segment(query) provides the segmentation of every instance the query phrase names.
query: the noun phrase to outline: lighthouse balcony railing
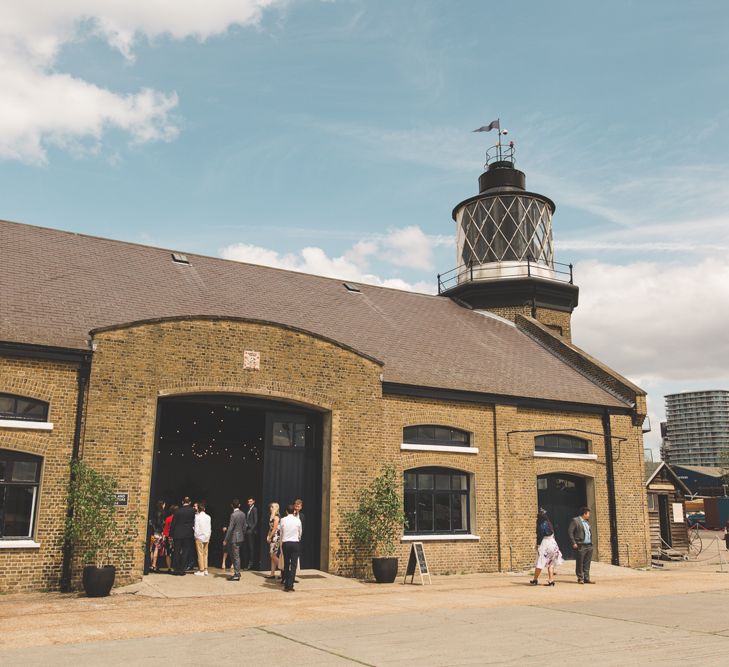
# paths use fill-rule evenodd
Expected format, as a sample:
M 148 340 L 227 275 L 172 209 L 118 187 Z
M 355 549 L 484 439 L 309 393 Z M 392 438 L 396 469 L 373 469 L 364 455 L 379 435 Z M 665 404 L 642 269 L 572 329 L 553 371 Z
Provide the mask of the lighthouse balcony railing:
M 459 285 L 466 283 L 518 278 L 538 278 L 573 284 L 573 265 L 553 261 L 550 265 L 528 259 L 517 261 L 506 261 L 482 264 L 476 263 L 463 264 L 437 276 L 438 282 L 438 293 L 441 294 Z

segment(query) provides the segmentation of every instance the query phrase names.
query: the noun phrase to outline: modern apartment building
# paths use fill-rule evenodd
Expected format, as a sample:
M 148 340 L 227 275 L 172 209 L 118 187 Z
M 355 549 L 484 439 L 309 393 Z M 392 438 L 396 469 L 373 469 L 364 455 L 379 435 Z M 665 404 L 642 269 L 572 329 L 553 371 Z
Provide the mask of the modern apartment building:
M 729 390 L 709 390 L 704 391 L 678 393 L 665 396 L 667 418 L 662 449 L 665 461 L 673 465 L 721 466 L 720 455 L 722 451 L 729 451 Z

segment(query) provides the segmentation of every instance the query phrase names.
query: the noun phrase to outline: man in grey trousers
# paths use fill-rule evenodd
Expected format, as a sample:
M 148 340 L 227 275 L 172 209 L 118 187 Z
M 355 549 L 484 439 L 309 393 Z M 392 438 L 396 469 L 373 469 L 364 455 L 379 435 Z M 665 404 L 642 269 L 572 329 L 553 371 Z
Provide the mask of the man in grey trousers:
M 568 528 L 568 534 L 572 548 L 575 552 L 576 562 L 576 575 L 579 584 L 594 584 L 595 582 L 590 579 L 590 568 L 593 550 L 592 537 L 592 530 L 589 522 L 590 514 L 590 509 L 587 507 L 582 507 L 580 511 L 580 515 L 573 518 Z
M 239 581 L 241 565 L 240 556 L 240 547 L 245 538 L 246 528 L 246 516 L 240 509 L 240 502 L 237 498 L 232 501 L 231 506 L 233 510 L 231 514 L 229 524 L 223 544 L 229 551 L 234 569 L 234 574 L 228 577 L 228 581 Z

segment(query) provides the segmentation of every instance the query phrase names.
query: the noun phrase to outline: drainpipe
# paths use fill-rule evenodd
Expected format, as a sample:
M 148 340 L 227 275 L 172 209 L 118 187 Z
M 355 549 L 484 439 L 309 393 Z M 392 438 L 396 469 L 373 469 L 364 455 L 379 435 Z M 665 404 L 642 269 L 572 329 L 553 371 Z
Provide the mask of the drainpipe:
M 501 515 L 499 481 L 499 461 L 497 419 L 497 405 L 493 404 L 493 426 L 494 448 L 495 488 L 496 518 L 497 559 L 497 566 L 499 573 L 502 569 L 501 536 Z
M 608 504 L 609 520 L 611 532 L 611 563 L 614 565 L 620 565 L 619 558 L 618 525 L 617 518 L 615 484 L 610 415 L 610 411 L 606 409 L 602 416 L 605 446 L 606 470 L 608 497 Z
M 91 354 L 87 352 L 82 359 L 77 372 L 77 395 L 75 425 L 71 461 L 72 466 L 69 482 L 69 496 L 66 514 L 67 520 L 73 517 L 73 507 L 70 496 L 70 491 L 74 482 L 74 474 L 73 465 L 79 457 L 83 419 L 84 400 L 90 374 L 91 362 Z M 64 535 L 62 567 L 60 581 L 60 591 L 65 592 L 70 591 L 71 577 L 72 545 L 69 539 Z

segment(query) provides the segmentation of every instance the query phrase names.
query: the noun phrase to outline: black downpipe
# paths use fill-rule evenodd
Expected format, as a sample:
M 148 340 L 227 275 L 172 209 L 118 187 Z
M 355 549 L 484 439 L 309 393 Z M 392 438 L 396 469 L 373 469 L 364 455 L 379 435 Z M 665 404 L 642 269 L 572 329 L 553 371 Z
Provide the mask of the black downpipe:
M 609 410 L 605 410 L 602 417 L 605 445 L 606 473 L 607 481 L 609 521 L 611 532 L 611 563 L 616 566 L 620 565 L 619 558 L 618 524 L 617 520 L 616 501 L 614 469 L 610 415 Z
M 84 402 L 90 374 L 91 362 L 91 354 L 86 353 L 82 359 L 77 372 L 77 396 L 75 426 L 71 460 L 71 470 L 69 482 L 69 498 L 67 502 L 67 510 L 66 514 L 67 520 L 73 517 L 73 506 L 71 502 L 70 493 L 74 480 L 74 469 L 73 465 L 79 458 L 83 418 Z M 70 592 L 71 581 L 72 543 L 64 535 L 62 568 L 60 580 L 60 591 L 65 592 Z

